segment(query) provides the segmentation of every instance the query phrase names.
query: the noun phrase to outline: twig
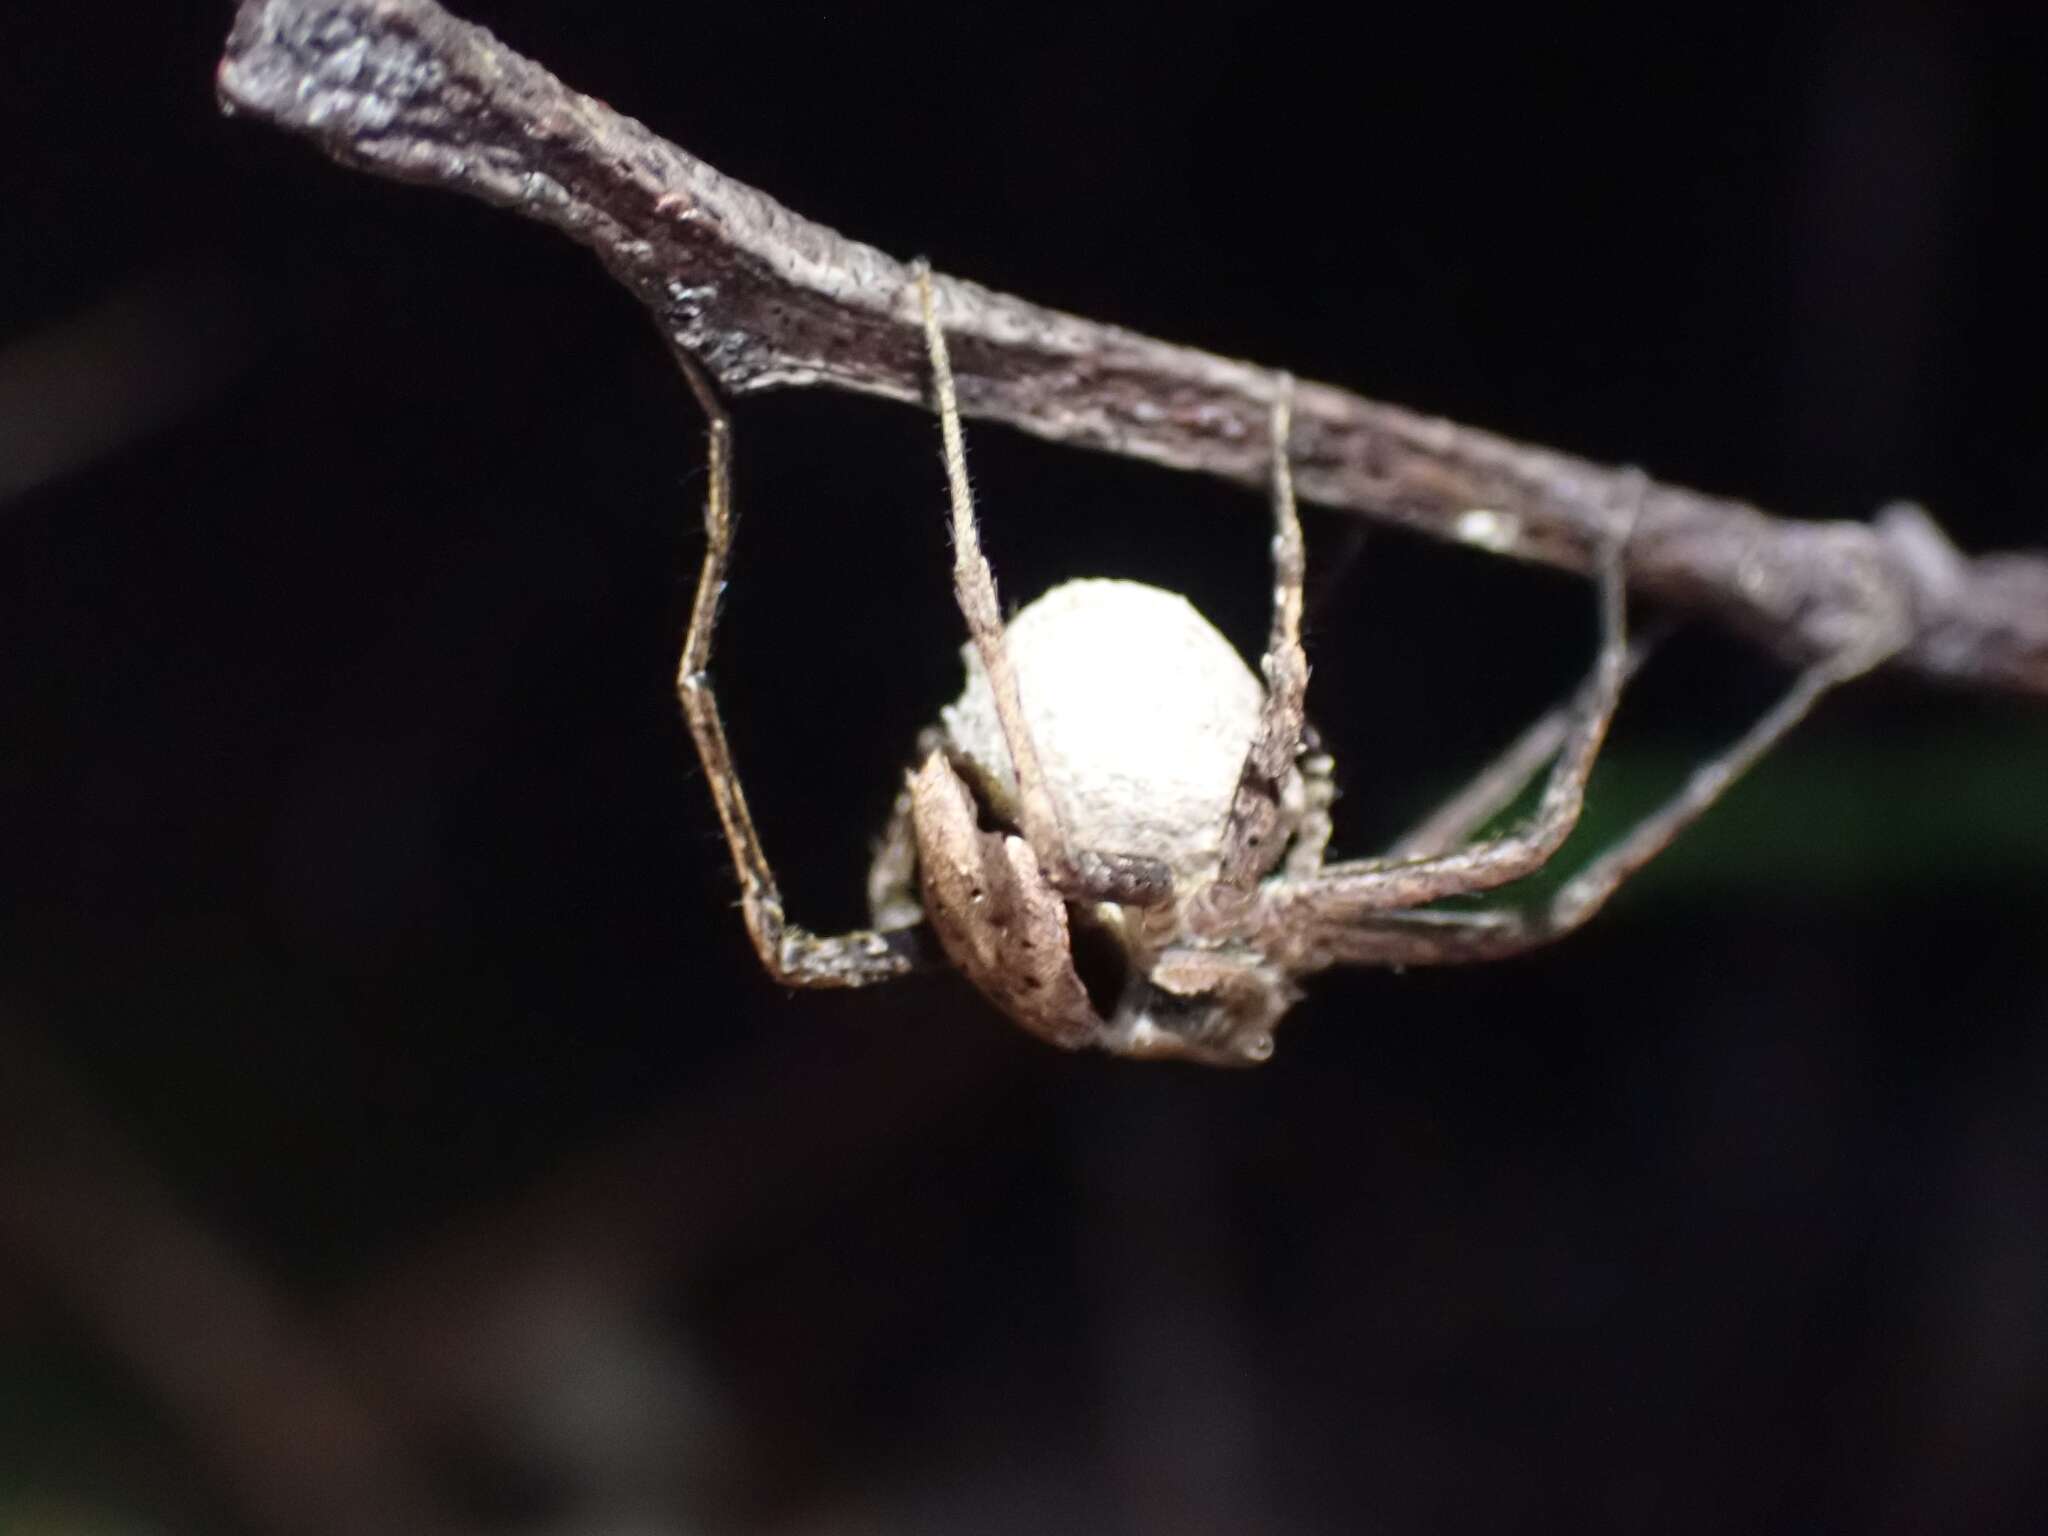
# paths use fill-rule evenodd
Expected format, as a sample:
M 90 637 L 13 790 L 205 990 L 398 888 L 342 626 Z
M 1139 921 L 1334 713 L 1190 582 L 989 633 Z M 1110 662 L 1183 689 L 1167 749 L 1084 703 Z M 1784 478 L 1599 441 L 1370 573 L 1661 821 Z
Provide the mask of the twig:
M 807 221 L 587 96 L 428 0 L 242 0 L 218 77 L 223 104 L 307 135 L 337 160 L 384 176 L 460 190 L 553 225 L 589 247 L 652 311 L 664 334 L 734 395 L 777 386 L 827 386 L 916 401 L 925 389 L 914 302 L 903 262 Z M 1872 525 L 1776 519 L 1743 502 L 1653 484 L 1638 519 L 1629 557 L 1630 585 L 1708 614 L 1796 658 L 1889 651 L 1914 670 L 1958 684 L 2048 695 L 2048 554 L 1962 557 L 1918 509 L 1894 507 Z M 938 291 L 964 410 L 1047 438 L 1262 485 L 1272 372 L 1046 309 L 954 278 Z M 1298 386 L 1292 456 L 1303 498 L 1520 558 L 1583 571 L 1624 490 L 1623 472 L 1322 386 Z

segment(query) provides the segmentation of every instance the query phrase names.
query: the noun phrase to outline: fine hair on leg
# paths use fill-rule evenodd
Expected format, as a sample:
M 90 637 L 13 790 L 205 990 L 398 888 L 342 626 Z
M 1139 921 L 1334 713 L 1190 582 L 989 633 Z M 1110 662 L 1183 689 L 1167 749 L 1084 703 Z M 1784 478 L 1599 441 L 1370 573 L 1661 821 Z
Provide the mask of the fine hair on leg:
M 779 888 L 757 832 L 733 761 L 708 671 L 719 602 L 730 557 L 734 519 L 731 492 L 729 419 L 714 392 L 689 358 L 677 350 L 678 361 L 707 419 L 708 483 L 704 515 L 706 548 L 677 675 L 677 692 L 710 788 L 741 888 L 741 905 L 746 928 L 764 967 L 780 982 L 803 987 L 858 987 L 892 979 L 912 970 L 921 956 L 917 928 L 885 932 L 859 930 L 832 936 L 819 936 L 787 921 Z
M 1828 658 L 1802 670 L 1785 693 L 1732 744 L 1692 772 L 1678 791 L 1566 882 L 1544 906 L 1532 912 L 1504 909 L 1329 914 L 1310 923 L 1312 933 L 1301 945 L 1320 964 L 1419 965 L 1471 963 L 1503 959 L 1560 939 L 1586 923 L 1624 883 L 1664 851 L 1809 715 L 1828 691 L 1873 667 L 1887 652 L 1875 649 Z
M 1302 753 L 1309 668 L 1301 638 L 1305 575 L 1304 543 L 1293 488 L 1289 455 L 1294 387 L 1292 376 L 1282 374 L 1275 389 L 1270 420 L 1274 593 L 1269 637 L 1262 663 L 1266 696 L 1225 824 L 1216 883 L 1225 892 L 1243 893 L 1275 867 L 1286 850 L 1281 832 L 1282 792 Z
M 1573 696 L 1533 722 L 1488 766 L 1391 845 L 1382 862 L 1393 863 L 1443 854 L 1469 838 L 1518 799 L 1538 772 L 1559 753 L 1573 725 L 1592 705 L 1592 696 L 1600 681 L 1596 676 L 1581 686 Z M 1670 631 L 1670 624 L 1660 624 L 1654 631 L 1631 638 L 1623 673 L 1624 685 L 1636 675 Z
M 1288 906 L 1306 906 L 1323 915 L 1386 912 L 1421 906 L 1443 898 L 1492 890 L 1532 873 L 1551 858 L 1577 824 L 1590 774 L 1619 700 L 1629 655 L 1625 623 L 1625 552 L 1645 481 L 1639 474 L 1630 480 L 1630 499 L 1599 553 L 1598 582 L 1601 640 L 1593 671 L 1581 690 L 1531 822 L 1514 832 L 1456 849 L 1403 860 L 1371 859 L 1328 866 L 1315 878 L 1290 885 L 1277 895 Z
M 1071 898 L 1154 906 L 1172 898 L 1172 876 L 1163 861 L 1124 853 L 1074 848 L 1069 842 L 1025 716 L 1016 674 L 1009 653 L 993 574 L 981 549 L 966 466 L 964 442 L 947 342 L 938 319 L 932 272 L 921 258 L 911 268 L 919 299 L 942 435 L 942 455 L 949 493 L 956 599 L 989 682 L 997 716 L 1017 779 L 1020 822 L 1050 884 Z

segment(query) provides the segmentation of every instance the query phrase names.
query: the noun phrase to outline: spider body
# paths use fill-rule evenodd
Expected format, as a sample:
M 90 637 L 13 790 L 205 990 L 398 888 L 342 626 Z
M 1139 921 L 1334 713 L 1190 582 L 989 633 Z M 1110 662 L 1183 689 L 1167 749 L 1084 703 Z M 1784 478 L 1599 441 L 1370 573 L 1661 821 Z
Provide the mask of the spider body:
M 770 975 L 795 986 L 862 986 L 898 978 L 939 952 L 1015 1023 L 1059 1046 L 1240 1066 L 1267 1059 L 1274 1026 L 1300 994 L 1298 979 L 1332 965 L 1419 966 L 1505 959 L 1576 929 L 1789 730 L 1828 688 L 1874 664 L 1883 645 L 1816 661 L 1746 734 L 1694 773 L 1677 794 L 1538 907 L 1441 908 L 1441 899 L 1496 891 L 1544 866 L 1576 825 L 1594 761 L 1634 661 L 1624 634 L 1624 552 L 1642 501 L 1643 477 L 1626 473 L 1611 522 L 1593 535 L 1601 643 L 1583 686 L 1382 857 L 1328 862 L 1332 771 L 1304 717 L 1308 667 L 1300 636 L 1305 564 L 1289 466 L 1293 382 L 1276 379 L 1270 417 L 1274 598 L 1271 628 L 1257 674 L 1183 597 L 1125 581 L 1068 582 L 1004 621 L 976 527 L 948 352 L 932 278 L 921 263 L 911 270 L 942 431 L 955 554 L 954 593 L 969 634 L 966 690 L 922 738 L 869 874 L 870 929 L 822 937 L 789 922 L 732 762 L 707 669 L 732 538 L 728 420 L 708 385 L 685 365 L 711 425 L 706 553 L 678 676 L 679 693 L 735 863 L 748 934 Z M 1549 765 L 1529 820 L 1500 835 L 1477 836 Z
M 1270 1029 L 1296 995 L 1282 971 L 1223 928 L 1202 936 L 1186 898 L 1214 881 L 1234 794 L 1268 699 L 1263 685 L 1227 640 L 1182 596 L 1128 581 L 1084 580 L 1057 586 L 1006 624 L 1006 644 L 1053 803 L 1069 836 L 1084 846 L 1121 849 L 1167 866 L 1174 897 L 1156 908 L 1061 899 L 1022 835 L 1019 786 L 991 681 L 975 645 L 964 647 L 967 689 L 942 715 L 934 745 L 907 785 L 923 914 L 953 965 L 1018 1024 L 1059 1045 L 1228 1064 L 1262 1061 L 1271 1051 Z M 1277 835 L 1291 844 L 1310 801 L 1300 768 L 1291 766 L 1280 788 Z M 1075 962 L 1076 949 L 1093 955 L 1090 989 Z
M 1090 579 L 1065 582 L 1029 604 L 1006 623 L 1005 633 L 1029 728 L 1068 836 L 1083 846 L 1120 849 L 1161 860 L 1180 882 L 1215 872 L 1231 803 L 1266 702 L 1265 687 L 1227 639 L 1183 596 L 1132 581 Z M 962 647 L 967 681 L 962 697 L 940 713 L 941 731 L 951 754 L 975 775 L 981 795 L 1014 824 L 1019 788 L 988 674 L 974 645 Z M 1290 769 L 1283 792 L 1289 827 L 1299 818 L 1303 798 L 1299 770 Z

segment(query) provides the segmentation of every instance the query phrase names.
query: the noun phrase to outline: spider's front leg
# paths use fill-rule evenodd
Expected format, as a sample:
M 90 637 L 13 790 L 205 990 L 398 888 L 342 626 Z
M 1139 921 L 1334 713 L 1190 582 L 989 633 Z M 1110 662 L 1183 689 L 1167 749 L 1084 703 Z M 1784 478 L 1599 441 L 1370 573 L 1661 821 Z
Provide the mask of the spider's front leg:
M 1337 964 L 1412 966 L 1471 963 L 1509 958 L 1564 937 L 1588 921 L 1627 879 L 1655 858 L 1797 725 L 1827 691 L 1874 666 L 1887 652 L 1846 654 L 1820 662 L 1803 671 L 1777 703 L 1729 748 L 1694 771 L 1678 792 L 1565 884 L 1545 906 L 1534 911 L 1501 910 L 1356 913 L 1336 909 L 1297 914 L 1306 918 L 1289 937 L 1306 970 Z
M 1809 714 L 1823 696 L 1836 687 L 1871 670 L 1897 650 L 1907 631 L 1901 626 L 1873 633 L 1863 642 L 1804 668 L 1784 695 L 1729 748 L 1694 771 L 1672 799 L 1646 817 L 1558 891 L 1542 919 L 1541 942 L 1571 931 L 1592 916 L 1622 883 L 1656 857 Z
M 1675 794 L 1563 885 L 1545 906 L 1533 911 L 1499 910 L 1362 911 L 1340 900 L 1296 906 L 1286 938 L 1304 970 L 1340 963 L 1395 966 L 1469 963 L 1507 958 L 1559 939 L 1586 923 L 1626 880 L 1653 860 L 1791 732 L 1831 689 L 1866 672 L 1894 653 L 1908 633 L 1902 614 L 1875 618 L 1867 634 L 1801 671 L 1785 694 L 1734 743 L 1694 771 Z M 1427 852 L 1455 841 L 1501 809 L 1541 764 L 1543 747 L 1567 728 L 1563 710 L 1545 717 L 1478 778 L 1397 845 L 1397 850 Z M 1630 651 L 1625 672 L 1634 673 L 1649 648 L 1640 643 Z
M 1048 882 L 1067 898 L 1156 907 L 1172 899 L 1172 872 L 1161 859 L 1071 846 L 1023 711 L 1020 692 L 1009 652 L 992 572 L 980 547 L 948 347 L 937 317 L 930 267 L 921 259 L 913 264 L 940 419 L 955 551 L 954 578 L 956 598 L 985 671 L 1018 786 L 1018 817 Z
M 909 973 L 919 960 L 918 929 L 864 930 L 824 937 L 787 922 L 779 889 L 756 830 L 732 758 L 708 672 L 717 613 L 730 554 L 733 526 L 730 474 L 730 424 L 721 403 L 687 357 L 676 355 L 708 421 L 708 487 L 705 511 L 706 551 L 677 677 L 678 695 L 708 780 L 741 887 L 741 904 L 747 930 L 765 969 L 789 986 L 858 988 Z
M 1597 675 L 1583 683 L 1573 696 L 1527 727 L 1496 759 L 1393 844 L 1381 862 L 1402 862 L 1442 854 L 1467 839 L 1515 801 L 1545 765 L 1558 754 L 1576 722 L 1591 709 L 1599 680 Z M 1671 629 L 1668 622 L 1631 639 L 1623 673 L 1623 685 L 1633 678 Z
M 1305 910 L 1313 920 L 1402 910 L 1452 896 L 1494 889 L 1531 874 L 1552 857 L 1578 823 L 1587 783 L 1631 665 L 1625 623 L 1625 545 L 1639 509 L 1644 479 L 1632 476 L 1630 501 L 1600 550 L 1598 578 L 1602 644 L 1594 666 L 1563 729 L 1552 770 L 1530 823 L 1513 833 L 1452 851 L 1442 851 L 1443 826 L 1421 829 L 1427 851 L 1413 857 L 1354 861 L 1327 866 L 1313 878 L 1287 881 L 1273 898 L 1287 908 Z M 1483 774 L 1466 803 L 1454 802 L 1449 821 L 1459 833 L 1476 809 L 1494 809 L 1505 782 Z M 1504 764 L 1518 760 L 1513 749 Z
M 1213 894 L 1242 897 L 1279 863 L 1287 842 L 1282 829 L 1282 795 L 1289 776 L 1296 770 L 1305 732 L 1305 696 L 1309 670 L 1301 637 L 1305 576 L 1304 543 L 1292 486 L 1288 449 L 1294 388 L 1291 376 L 1282 375 L 1271 412 L 1274 597 L 1270 634 L 1262 664 L 1266 697 L 1225 824 Z M 1320 806 L 1320 836 L 1327 841 L 1327 803 Z

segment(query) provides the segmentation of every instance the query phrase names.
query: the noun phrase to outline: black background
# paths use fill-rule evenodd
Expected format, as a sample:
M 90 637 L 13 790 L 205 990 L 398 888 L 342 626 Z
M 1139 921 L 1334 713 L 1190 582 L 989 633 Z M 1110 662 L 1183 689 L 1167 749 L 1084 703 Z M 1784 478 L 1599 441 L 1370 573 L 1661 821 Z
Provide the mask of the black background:
M 2047 1522 L 2048 1366 L 2048 726 L 2039 704 L 1876 679 L 1843 696 L 1590 929 L 1552 952 L 1486 970 L 1326 978 L 1250 1075 L 1061 1057 L 1015 1032 L 951 977 L 860 995 L 783 995 L 756 968 L 670 681 L 700 539 L 701 425 L 643 315 L 580 248 L 490 208 L 364 178 L 211 101 L 225 8 L 25 8 L 0 16 L 0 847 L 0 1529 L 52 1517 L 195 1531 L 342 1530 L 424 1509 L 469 1528 L 990 1531 L 2022 1530 Z M 2031 5 L 1364 11 L 1337 22 L 1247 4 L 1097 11 L 506 3 L 464 14 L 729 173 L 847 234 L 1032 299 L 1809 517 L 1915 497 L 1970 550 L 2043 543 L 2043 21 Z M 740 761 L 795 913 L 823 929 L 859 921 L 865 859 L 916 731 L 959 684 L 932 421 L 905 407 L 802 391 L 736 407 L 742 537 L 716 670 Z M 1339 852 L 1368 853 L 1573 680 L 1591 654 L 1591 592 L 1565 576 L 1377 533 L 1314 613 L 1312 708 L 1340 758 Z M 1014 602 L 1072 574 L 1124 574 L 1184 590 L 1247 650 L 1265 624 L 1264 510 L 1256 495 L 970 426 L 987 546 Z M 1632 695 L 1588 818 L 1592 844 L 1750 718 L 1783 680 L 1770 660 L 1696 626 Z M 1350 522 L 1309 511 L 1310 559 L 1337 570 Z

